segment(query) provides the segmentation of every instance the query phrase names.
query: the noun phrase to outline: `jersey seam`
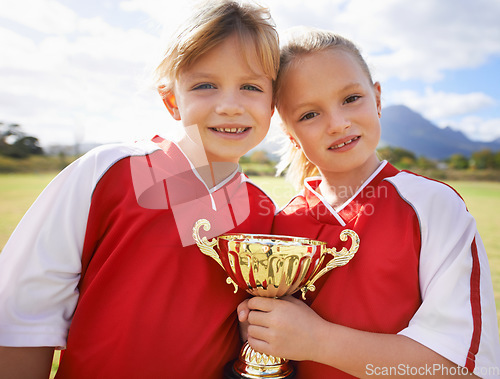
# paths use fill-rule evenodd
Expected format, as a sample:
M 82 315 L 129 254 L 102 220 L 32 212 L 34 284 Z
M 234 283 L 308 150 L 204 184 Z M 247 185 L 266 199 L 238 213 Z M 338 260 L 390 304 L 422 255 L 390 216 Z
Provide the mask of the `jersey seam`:
M 125 159 L 133 157 L 146 157 L 150 155 L 156 151 L 161 150 L 159 147 L 158 148 L 150 152 L 144 152 L 136 154 L 134 153 L 118 158 L 117 158 L 110 163 L 101 173 L 99 177 L 96 181 L 94 186 L 93 187 L 92 192 L 90 197 L 91 201 L 96 190 L 98 185 L 106 173 L 115 165 L 119 162 Z
M 423 243 L 422 228 L 422 222 L 420 216 L 420 215 L 415 207 L 412 202 L 405 197 L 401 192 L 398 187 L 395 183 L 391 181 L 391 178 L 395 178 L 393 177 L 389 178 L 385 178 L 381 181 L 386 181 L 391 184 L 398 194 L 400 198 L 410 206 L 413 210 L 415 215 L 416 215 L 419 225 L 420 245 L 420 250 L 422 250 Z

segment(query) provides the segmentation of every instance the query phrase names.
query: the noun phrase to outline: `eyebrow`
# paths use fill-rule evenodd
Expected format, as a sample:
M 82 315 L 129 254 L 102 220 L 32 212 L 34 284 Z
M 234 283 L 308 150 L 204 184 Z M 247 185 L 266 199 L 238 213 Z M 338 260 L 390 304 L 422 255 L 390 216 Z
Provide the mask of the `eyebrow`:
M 363 87 L 362 86 L 359 82 L 350 82 L 341 88 L 338 92 L 342 93 L 345 92 L 359 88 Z M 305 103 L 300 103 L 295 106 L 295 109 L 298 110 L 304 107 L 308 107 L 312 104 L 308 102 L 303 102 Z
M 201 72 L 199 73 L 195 73 L 186 75 L 185 78 L 190 80 L 209 79 L 216 78 L 219 76 L 208 73 Z M 243 76 L 239 78 L 239 80 L 244 81 L 257 81 L 265 79 L 268 77 L 264 74 L 261 75 L 255 74 L 253 75 Z
M 358 88 L 363 86 L 358 82 L 352 82 L 347 84 L 338 92 L 344 92 L 349 90 Z

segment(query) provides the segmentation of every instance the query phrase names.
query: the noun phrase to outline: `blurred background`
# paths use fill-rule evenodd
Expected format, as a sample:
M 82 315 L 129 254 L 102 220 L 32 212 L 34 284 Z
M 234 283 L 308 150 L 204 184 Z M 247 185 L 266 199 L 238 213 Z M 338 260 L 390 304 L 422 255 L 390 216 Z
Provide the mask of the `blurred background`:
M 94 144 L 150 138 L 154 134 L 168 135 L 173 123 L 158 97 L 150 79 L 150 73 L 162 56 L 166 39 L 184 18 L 195 2 L 191 1 L 157 0 L 0 0 L 0 119 L 4 132 L 9 125 L 20 125 L 17 129 L 35 137 L 46 151 L 57 151 L 57 146 L 76 145 L 83 150 Z M 403 105 L 440 129 L 448 128 L 462 133 L 468 140 L 490 142 L 500 138 L 500 2 L 496 0 L 421 0 L 417 2 L 406 0 L 264 0 L 259 2 L 269 7 L 281 36 L 290 27 L 304 25 L 333 30 L 356 42 L 372 68 L 374 79 L 381 82 L 384 106 Z
M 151 73 L 161 59 L 167 39 L 190 11 L 194 1 L 164 0 L 0 0 L 0 250 L 37 195 L 58 172 L 73 160 L 91 148 L 103 143 L 148 139 L 157 134 L 168 137 L 179 126 L 170 118 L 151 81 Z M 500 100 L 500 0 L 376 0 L 266 0 L 259 3 L 269 7 L 281 36 L 285 39 L 287 28 L 303 25 L 332 30 L 353 40 L 361 49 L 372 70 L 373 76 L 382 86 L 382 137 L 379 147 L 379 155 L 402 169 L 408 169 L 449 183 L 460 192 L 477 221 L 489 258 L 497 305 L 497 315 L 500 315 L 500 216 Z M 242 168 L 282 207 L 296 191 L 282 179 L 273 177 L 279 144 L 279 117 L 275 114 L 270 133 L 264 142 L 241 160 Z

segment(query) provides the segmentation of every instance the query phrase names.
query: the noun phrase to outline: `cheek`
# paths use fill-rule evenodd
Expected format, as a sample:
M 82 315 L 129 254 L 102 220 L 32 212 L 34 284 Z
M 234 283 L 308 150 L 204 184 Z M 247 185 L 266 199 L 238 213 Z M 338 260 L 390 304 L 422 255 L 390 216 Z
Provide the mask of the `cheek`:
M 274 109 L 272 101 L 272 96 L 269 94 L 264 93 L 260 93 L 258 94 L 253 94 L 256 96 L 250 96 L 247 98 L 248 104 L 251 107 L 255 109 L 259 109 L 266 112 L 268 111 L 270 112 Z
M 179 110 L 185 121 L 190 120 L 195 120 L 204 114 L 207 106 L 204 100 L 196 97 L 191 99 L 185 99 L 179 106 Z
M 291 134 L 295 136 L 301 143 L 302 145 L 307 146 L 315 146 L 323 139 L 324 135 L 319 131 L 312 127 L 298 127 L 291 130 Z
M 270 104 L 261 104 L 258 108 L 254 108 L 254 112 L 250 111 L 249 113 L 254 120 L 257 121 L 261 125 L 268 128 L 270 126 L 271 120 L 273 114 L 273 110 L 271 108 Z
M 271 116 L 272 110 L 271 104 L 270 100 L 269 102 L 264 100 L 260 100 L 258 101 L 254 101 L 249 104 L 251 109 L 253 109 L 261 115 L 264 116 Z
M 274 112 L 274 109 L 271 101 L 260 101 L 257 107 L 258 110 L 259 108 L 259 113 L 263 116 L 261 117 L 271 118 Z
M 381 126 L 378 118 L 376 119 L 372 119 L 371 123 L 372 125 L 372 127 L 370 131 L 371 136 L 378 141 L 380 139 L 381 135 Z

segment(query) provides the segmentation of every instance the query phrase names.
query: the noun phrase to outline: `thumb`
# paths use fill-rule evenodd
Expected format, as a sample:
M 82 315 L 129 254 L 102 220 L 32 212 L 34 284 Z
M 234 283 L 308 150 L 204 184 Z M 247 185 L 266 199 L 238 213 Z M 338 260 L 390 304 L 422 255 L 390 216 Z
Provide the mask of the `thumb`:
M 240 322 L 244 322 L 247 321 L 250 310 L 248 306 L 248 298 L 238 305 L 237 309 L 238 319 Z

